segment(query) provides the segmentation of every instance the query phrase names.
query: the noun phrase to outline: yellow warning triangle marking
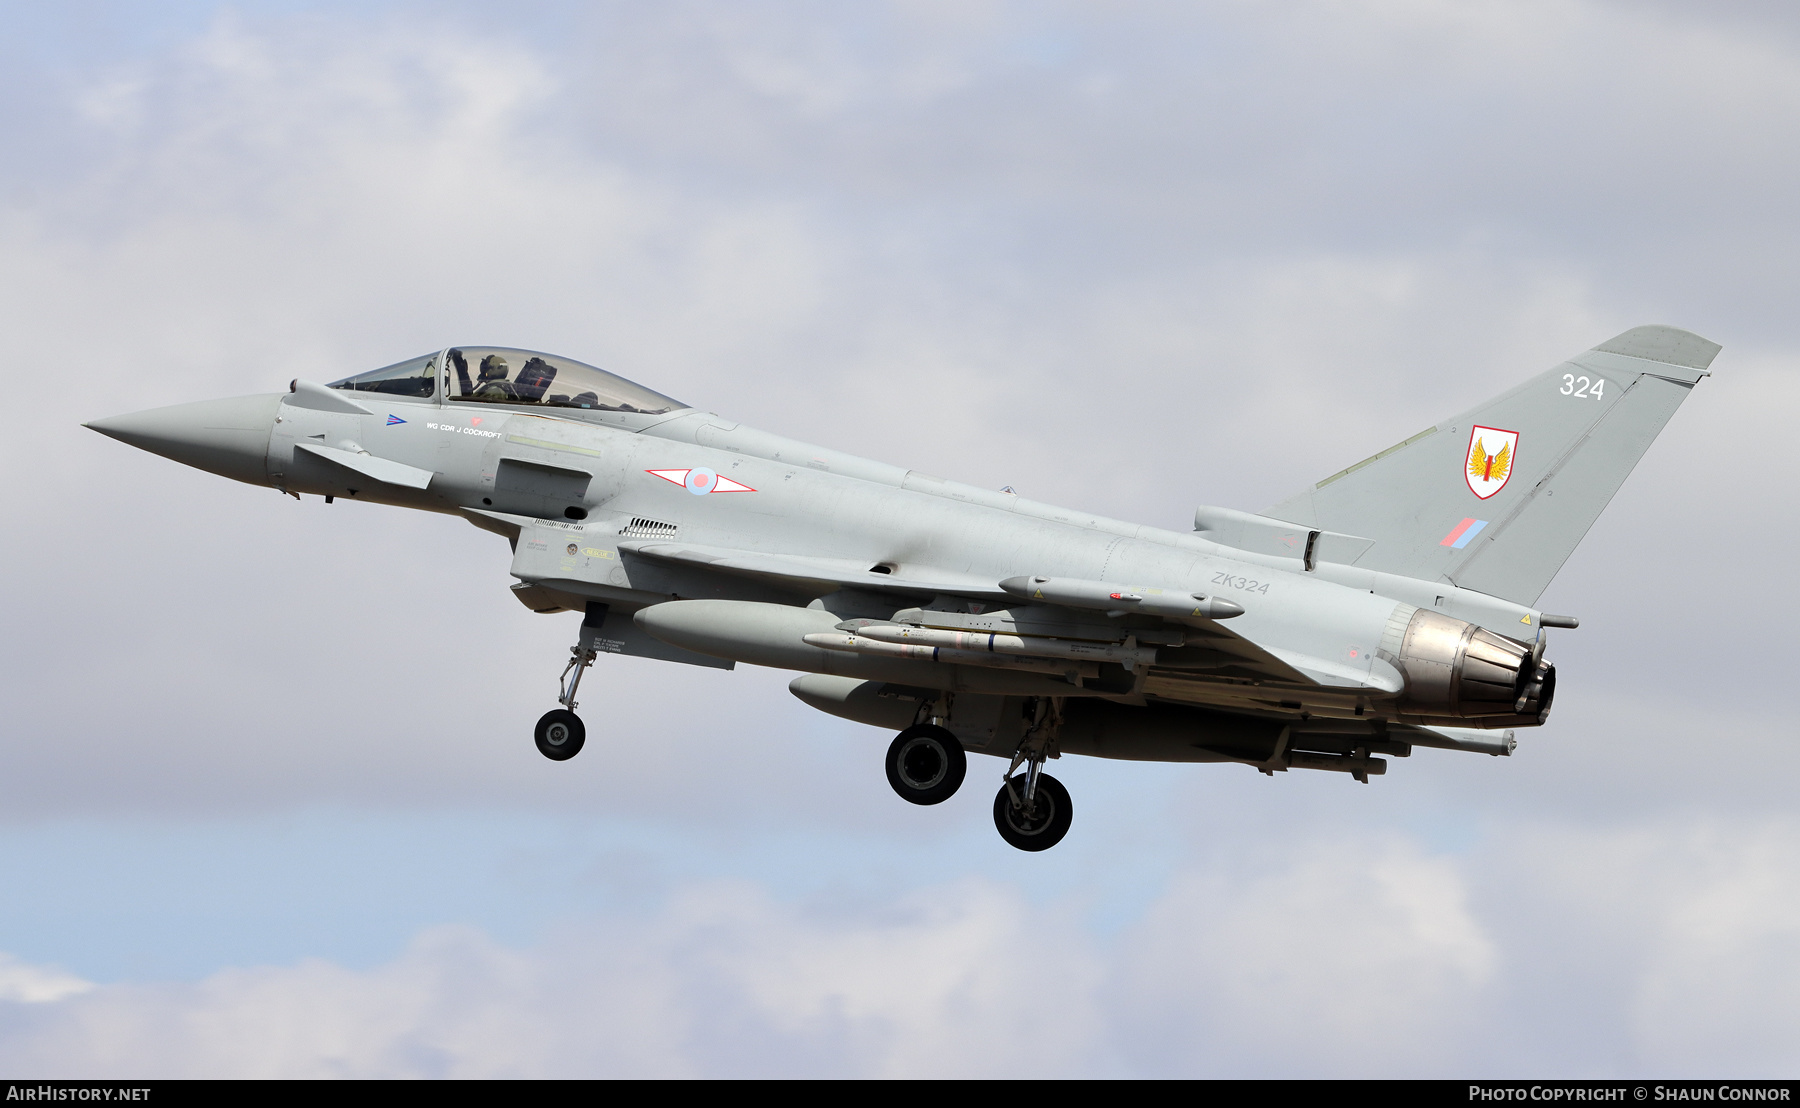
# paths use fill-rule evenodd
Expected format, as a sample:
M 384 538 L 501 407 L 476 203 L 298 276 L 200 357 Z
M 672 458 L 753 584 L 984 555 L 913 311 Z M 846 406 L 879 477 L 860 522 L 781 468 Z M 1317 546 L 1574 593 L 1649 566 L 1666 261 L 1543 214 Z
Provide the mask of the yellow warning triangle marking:
M 1527 616 L 1522 617 L 1521 622 L 1528 625 L 1532 622 L 1529 615 L 1525 615 Z

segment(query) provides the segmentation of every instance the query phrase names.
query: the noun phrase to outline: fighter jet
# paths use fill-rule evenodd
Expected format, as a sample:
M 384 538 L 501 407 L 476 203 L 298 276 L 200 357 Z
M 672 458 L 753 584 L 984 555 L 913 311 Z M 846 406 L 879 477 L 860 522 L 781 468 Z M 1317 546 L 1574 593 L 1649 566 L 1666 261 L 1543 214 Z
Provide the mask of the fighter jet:
M 789 688 L 812 708 L 897 733 L 886 750 L 886 777 L 902 800 L 928 806 L 951 799 L 966 778 L 968 751 L 1002 760 L 992 817 L 1005 842 L 1030 852 L 1056 845 L 1072 825 L 1071 795 L 1043 766 L 1063 756 L 1242 764 L 1270 776 L 1297 770 L 1335 772 L 1364 783 L 1419 748 L 1511 756 L 1517 730 L 1546 723 L 1557 686 L 1546 629 L 1577 627 L 1576 617 L 1539 611 L 1538 598 L 1721 347 L 1682 329 L 1636 327 L 1483 403 L 1322 479 L 1259 513 L 1203 505 L 1189 533 L 1108 519 L 877 462 L 737 424 L 571 358 L 503 347 L 454 346 L 327 384 L 296 379 L 282 392 L 184 404 L 98 420 L 86 427 L 176 461 L 295 497 L 344 498 L 459 516 L 509 542 L 511 591 L 530 612 L 581 615 L 553 708 L 535 726 L 537 750 L 555 761 L 575 757 L 587 738 L 576 700 L 584 673 L 605 653 L 731 670 L 738 662 L 801 672 Z

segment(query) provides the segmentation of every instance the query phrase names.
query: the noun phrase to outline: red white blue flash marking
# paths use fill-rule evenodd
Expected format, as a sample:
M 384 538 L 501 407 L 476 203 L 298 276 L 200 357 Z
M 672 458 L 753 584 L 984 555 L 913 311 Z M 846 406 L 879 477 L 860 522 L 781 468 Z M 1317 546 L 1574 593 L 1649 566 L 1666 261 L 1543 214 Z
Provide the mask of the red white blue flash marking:
M 1465 518 L 1441 540 L 1440 545 L 1454 549 L 1462 549 L 1487 525 L 1487 521 Z

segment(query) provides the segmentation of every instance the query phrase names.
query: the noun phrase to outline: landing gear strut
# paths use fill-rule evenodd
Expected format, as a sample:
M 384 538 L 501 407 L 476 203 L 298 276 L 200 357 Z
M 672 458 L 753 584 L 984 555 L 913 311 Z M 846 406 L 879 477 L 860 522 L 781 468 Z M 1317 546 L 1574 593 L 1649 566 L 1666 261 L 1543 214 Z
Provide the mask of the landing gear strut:
M 1050 741 L 1060 717 L 1059 705 L 1054 701 L 1039 701 L 1034 720 L 1013 758 L 994 801 L 994 818 L 997 829 L 1004 840 L 1017 849 L 1034 852 L 1045 850 L 1057 844 L 1067 833 L 1072 823 L 1072 803 L 1068 791 L 1057 779 L 1042 771 L 1043 763 L 1049 755 Z M 1026 767 L 1023 774 L 1017 772 L 1022 764 Z
M 565 667 L 559 682 L 560 694 L 558 698 L 564 708 L 552 710 L 541 717 L 536 726 L 534 736 L 538 750 L 546 757 L 558 761 L 568 760 L 578 754 L 585 742 L 585 725 L 573 711 L 577 706 L 575 698 L 583 675 L 597 657 L 599 633 L 608 609 L 604 603 L 588 602 L 577 644 L 571 648 L 571 658 Z

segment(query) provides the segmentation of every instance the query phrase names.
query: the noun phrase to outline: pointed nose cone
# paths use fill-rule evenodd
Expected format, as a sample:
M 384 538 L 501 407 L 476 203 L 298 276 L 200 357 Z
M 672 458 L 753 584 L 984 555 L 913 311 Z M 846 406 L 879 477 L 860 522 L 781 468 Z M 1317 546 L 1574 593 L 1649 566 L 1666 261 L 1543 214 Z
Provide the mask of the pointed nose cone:
M 207 471 L 241 481 L 268 485 L 267 452 L 276 413 L 284 394 L 271 394 L 190 403 L 143 411 L 89 422 L 84 426 L 141 449 Z

